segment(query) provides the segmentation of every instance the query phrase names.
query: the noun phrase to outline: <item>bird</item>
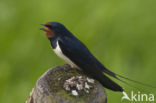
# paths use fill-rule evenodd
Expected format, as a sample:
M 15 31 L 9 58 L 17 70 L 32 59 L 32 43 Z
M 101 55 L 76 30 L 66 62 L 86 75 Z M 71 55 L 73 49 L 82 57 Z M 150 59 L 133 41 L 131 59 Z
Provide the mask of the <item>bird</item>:
M 115 73 L 106 68 L 90 51 L 81 41 L 77 38 L 62 24 L 58 22 L 46 22 L 45 24 L 41 24 L 45 27 L 40 29 L 46 32 L 45 33 L 50 42 L 51 45 L 53 50 L 56 54 L 59 57 L 69 64 L 72 68 L 78 68 L 82 70 L 85 74 L 100 82 L 104 87 L 113 91 L 119 92 L 123 92 L 124 95 L 125 93 L 125 91 L 122 86 L 121 86 L 112 80 L 107 76 L 105 75 L 107 74 L 115 78 L 120 81 L 129 85 L 128 83 L 120 79 L 119 78 L 119 77 L 127 80 L 133 81 L 133 82 L 148 86 L 151 86 L 128 78 L 121 75 Z

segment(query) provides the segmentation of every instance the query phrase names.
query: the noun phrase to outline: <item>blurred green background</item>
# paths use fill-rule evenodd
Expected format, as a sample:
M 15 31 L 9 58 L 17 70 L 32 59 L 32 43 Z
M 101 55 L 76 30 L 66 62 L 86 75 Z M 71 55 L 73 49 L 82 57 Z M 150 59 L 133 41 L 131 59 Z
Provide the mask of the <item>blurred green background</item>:
M 55 66 L 64 64 L 65 62 L 60 59 L 54 54 L 52 50 L 49 42 L 43 32 L 39 30 L 41 24 L 50 21 L 57 21 L 63 24 L 77 37 L 86 44 L 93 54 L 108 68 L 116 73 L 121 74 L 130 78 L 150 84 L 156 86 L 156 16 L 156 0 L 100 0 L 76 0 L 48 0 L 44 1 L 32 0 L 0 0 L 0 103 L 21 103 L 25 102 L 28 97 L 30 92 L 34 86 L 38 78 L 48 69 Z M 108 98 L 108 103 L 120 103 L 121 101 L 122 93 L 106 90 Z M 142 89 L 141 93 L 156 93 L 156 89 L 148 88 L 131 83 L 138 87 Z M 137 90 L 126 85 L 120 82 L 117 82 L 121 85 L 126 89 L 128 94 L 130 95 L 130 91 L 133 90 L 137 93 Z M 129 102 L 124 100 L 123 102 Z

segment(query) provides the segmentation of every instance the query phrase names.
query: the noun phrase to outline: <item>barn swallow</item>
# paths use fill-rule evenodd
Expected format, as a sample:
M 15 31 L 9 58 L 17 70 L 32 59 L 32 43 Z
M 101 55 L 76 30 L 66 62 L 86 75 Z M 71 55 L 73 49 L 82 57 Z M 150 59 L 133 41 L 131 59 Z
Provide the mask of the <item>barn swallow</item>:
M 123 92 L 124 94 L 124 89 L 119 85 L 105 75 L 106 74 L 107 74 L 127 84 L 128 83 L 120 79 L 119 78 L 119 77 L 130 80 L 130 81 L 137 82 L 141 84 L 140 82 L 133 80 L 130 79 L 117 74 L 107 69 L 99 60 L 94 57 L 87 47 L 70 32 L 65 26 L 60 23 L 56 22 L 48 22 L 44 24 L 41 24 L 46 27 L 40 29 L 46 32 L 45 33 L 47 37 L 50 41 L 52 47 L 57 56 L 59 57 L 69 64 L 71 67 L 76 68 L 80 68 L 84 73 L 100 82 L 103 86 L 109 89 L 114 91 Z M 142 84 L 144 85 L 143 82 Z

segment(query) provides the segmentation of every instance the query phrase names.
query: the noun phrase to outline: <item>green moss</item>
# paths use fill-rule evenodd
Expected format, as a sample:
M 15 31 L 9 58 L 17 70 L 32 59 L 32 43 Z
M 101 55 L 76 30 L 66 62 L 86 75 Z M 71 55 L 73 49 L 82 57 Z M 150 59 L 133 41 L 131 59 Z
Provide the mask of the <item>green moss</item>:
M 73 76 L 85 76 L 82 72 L 76 69 L 72 69 L 66 70 L 60 69 L 62 70 L 58 70 L 53 73 L 50 78 L 52 79 L 50 80 L 49 81 L 51 87 L 50 88 L 55 94 L 56 92 L 56 96 L 60 97 L 73 102 L 82 103 L 85 101 L 87 101 L 90 97 L 91 99 L 94 93 L 94 89 L 90 90 L 90 93 L 87 94 L 86 92 L 82 91 L 78 91 L 79 95 L 80 96 L 74 96 L 70 93 L 72 92 L 68 92 L 63 89 L 63 85 L 65 81 L 66 80 L 72 77 Z

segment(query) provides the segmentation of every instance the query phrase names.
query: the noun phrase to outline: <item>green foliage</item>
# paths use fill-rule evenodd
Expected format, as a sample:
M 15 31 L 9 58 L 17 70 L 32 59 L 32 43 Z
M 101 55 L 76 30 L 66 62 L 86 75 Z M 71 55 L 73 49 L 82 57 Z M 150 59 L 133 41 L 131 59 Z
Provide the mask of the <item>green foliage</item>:
M 86 44 L 91 51 L 106 67 L 115 72 L 126 76 L 152 85 L 156 85 L 156 74 L 155 76 L 156 70 L 156 23 L 156 0 L 103 0 L 99 0 L 95 1 L 91 0 L 46 0 L 48 1 L 40 0 L 1 0 L 0 3 L 0 63 L 0 103 L 20 103 L 25 102 L 30 92 L 39 76 L 45 72 L 48 68 L 63 64 L 65 63 L 55 55 L 52 50 L 49 42 L 42 31 L 39 30 L 41 24 L 50 21 L 57 21 L 63 24 L 77 37 Z M 120 102 L 122 94 L 113 92 L 109 90 L 107 92 L 108 99 L 108 103 Z M 152 93 L 156 93 L 156 89 L 147 88 L 134 84 L 137 87 Z M 121 83 L 120 83 L 128 92 L 132 90 L 137 90 Z

